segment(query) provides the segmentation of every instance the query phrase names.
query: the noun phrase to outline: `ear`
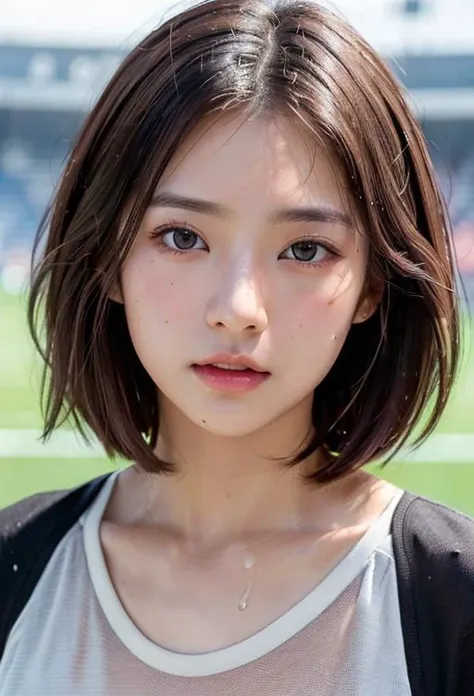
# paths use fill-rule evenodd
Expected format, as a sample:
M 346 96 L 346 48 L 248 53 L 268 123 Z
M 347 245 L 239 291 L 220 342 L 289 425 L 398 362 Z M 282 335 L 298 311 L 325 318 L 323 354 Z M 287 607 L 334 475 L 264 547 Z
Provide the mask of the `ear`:
M 366 290 L 359 303 L 353 318 L 353 324 L 362 323 L 369 319 L 376 311 L 382 299 L 385 287 L 385 282 L 380 279 L 375 280 L 377 281 L 373 281 L 371 287 Z

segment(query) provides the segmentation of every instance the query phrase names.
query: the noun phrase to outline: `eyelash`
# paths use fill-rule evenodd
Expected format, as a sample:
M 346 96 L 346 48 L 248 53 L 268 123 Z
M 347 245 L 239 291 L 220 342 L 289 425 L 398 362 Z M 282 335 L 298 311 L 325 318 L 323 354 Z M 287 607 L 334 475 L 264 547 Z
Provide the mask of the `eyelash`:
M 202 238 L 200 233 L 195 230 L 192 226 L 185 221 L 181 221 L 169 220 L 168 222 L 158 227 L 151 231 L 150 236 L 151 238 L 156 240 L 163 251 L 172 253 L 174 256 L 181 255 L 186 255 L 192 250 L 182 250 L 170 248 L 163 240 L 164 235 L 175 230 L 180 229 L 195 233 L 201 240 Z
M 203 239 L 201 234 L 185 221 L 169 220 L 168 222 L 156 228 L 150 233 L 150 237 L 156 240 L 163 251 L 171 253 L 175 256 L 184 256 L 194 249 L 184 250 L 170 248 L 163 240 L 164 235 L 177 229 L 189 231 L 197 236 L 207 247 L 206 251 L 209 251 L 207 244 Z M 284 251 L 289 249 L 294 245 L 303 241 L 312 241 L 320 247 L 324 248 L 328 252 L 329 256 L 321 262 L 308 261 L 303 261 L 296 259 L 281 259 L 292 261 L 300 266 L 314 269 L 342 256 L 339 250 L 326 240 L 323 242 L 310 235 L 304 235 L 292 242 L 285 247 Z M 205 249 L 199 249 L 196 251 L 201 251 Z

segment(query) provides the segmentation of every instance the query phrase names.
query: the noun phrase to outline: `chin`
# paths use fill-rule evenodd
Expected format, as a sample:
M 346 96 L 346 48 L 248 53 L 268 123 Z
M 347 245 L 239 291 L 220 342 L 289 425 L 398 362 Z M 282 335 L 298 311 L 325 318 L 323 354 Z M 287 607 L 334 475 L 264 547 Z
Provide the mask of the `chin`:
M 220 437 L 226 437 L 231 438 L 249 436 L 259 430 L 262 426 L 257 425 L 254 423 L 230 421 L 226 422 L 221 419 L 210 419 L 205 422 L 207 423 L 199 422 L 198 424 L 202 429 L 211 434 Z
M 226 414 L 222 413 L 216 414 L 208 414 L 206 417 L 201 415 L 197 418 L 191 417 L 191 420 L 202 429 L 211 434 L 220 437 L 227 437 L 232 438 L 249 436 L 267 426 L 271 420 L 266 419 L 261 421 L 254 418 L 248 413 L 243 414 L 229 413 Z

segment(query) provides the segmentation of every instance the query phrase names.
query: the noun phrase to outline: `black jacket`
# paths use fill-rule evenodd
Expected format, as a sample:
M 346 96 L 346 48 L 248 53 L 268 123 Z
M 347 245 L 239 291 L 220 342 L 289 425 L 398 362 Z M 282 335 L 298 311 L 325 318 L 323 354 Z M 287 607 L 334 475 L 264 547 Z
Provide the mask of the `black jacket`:
M 392 531 L 397 573 L 405 651 L 412 696 L 474 696 L 474 520 L 448 508 L 419 496 L 405 492 L 393 516 Z M 41 494 L 31 497 L 0 511 L 0 660 L 10 631 L 32 593 L 53 552 L 61 539 L 90 505 L 106 480 L 107 474 L 73 490 Z

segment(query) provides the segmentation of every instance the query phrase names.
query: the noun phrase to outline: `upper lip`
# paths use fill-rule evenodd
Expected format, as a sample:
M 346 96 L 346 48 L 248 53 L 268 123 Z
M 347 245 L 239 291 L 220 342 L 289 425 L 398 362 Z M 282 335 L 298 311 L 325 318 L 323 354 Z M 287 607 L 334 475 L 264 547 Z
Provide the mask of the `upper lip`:
M 194 364 L 202 366 L 205 365 L 210 365 L 218 363 L 230 365 L 243 366 L 258 372 L 268 372 L 263 368 L 250 356 L 242 354 L 237 354 L 219 353 Z

